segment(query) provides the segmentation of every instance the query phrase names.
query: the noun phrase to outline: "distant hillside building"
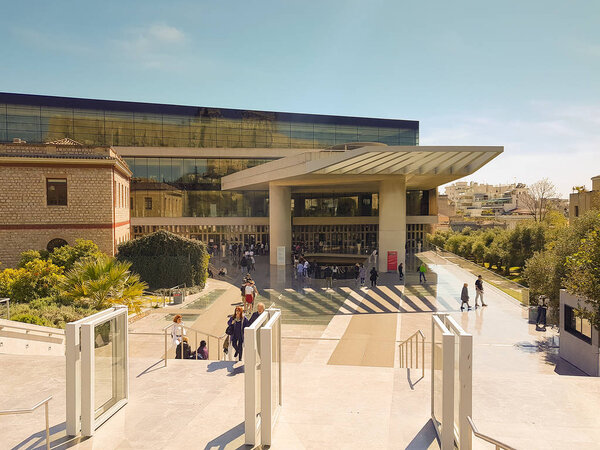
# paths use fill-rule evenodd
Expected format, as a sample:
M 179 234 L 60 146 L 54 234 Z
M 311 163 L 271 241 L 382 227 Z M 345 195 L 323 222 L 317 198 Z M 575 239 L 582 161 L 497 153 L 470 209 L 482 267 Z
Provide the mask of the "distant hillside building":
M 0 261 L 5 267 L 17 265 L 21 252 L 31 249 L 48 249 L 67 244 L 73 244 L 76 238 L 90 239 L 95 242 L 103 252 L 113 255 L 118 244 L 130 238 L 130 179 L 132 174 L 127 165 L 111 148 L 84 146 L 70 139 L 43 144 L 28 144 L 19 140 L 13 143 L 0 143 L 0 243 Z
M 521 205 L 521 197 L 526 194 L 527 188 L 523 183 L 503 185 L 496 185 L 482 184 L 475 182 L 457 182 L 444 188 L 450 207 L 454 209 L 456 215 L 467 217 L 484 217 L 504 215 L 518 209 Z

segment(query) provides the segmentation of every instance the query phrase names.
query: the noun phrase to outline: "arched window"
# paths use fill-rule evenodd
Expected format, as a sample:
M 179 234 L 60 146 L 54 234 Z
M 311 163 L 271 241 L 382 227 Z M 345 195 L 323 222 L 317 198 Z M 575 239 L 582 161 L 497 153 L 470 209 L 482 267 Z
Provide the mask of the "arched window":
M 63 246 L 68 245 L 67 241 L 63 239 L 59 238 L 55 238 L 48 242 L 47 247 L 47 251 L 51 252 L 56 248 L 62 247 Z

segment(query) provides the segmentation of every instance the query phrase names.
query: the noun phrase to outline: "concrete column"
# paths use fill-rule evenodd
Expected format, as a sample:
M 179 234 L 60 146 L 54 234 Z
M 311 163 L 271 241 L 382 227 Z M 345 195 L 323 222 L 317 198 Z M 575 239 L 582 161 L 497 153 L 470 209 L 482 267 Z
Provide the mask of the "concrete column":
M 291 250 L 291 240 L 292 234 L 291 223 L 291 188 L 286 186 L 279 186 L 269 183 L 269 224 L 270 244 L 269 248 L 270 258 L 270 264 L 273 265 L 277 264 L 277 247 L 284 246 L 286 250 L 286 264 L 289 263 L 289 257 Z
M 380 182 L 379 197 L 379 240 L 378 244 L 379 252 L 378 268 L 380 272 L 387 272 L 387 259 L 388 251 L 396 251 L 398 255 L 398 263 L 403 262 L 406 270 L 405 257 L 406 229 L 406 185 L 405 178 L 401 176 L 397 176 Z

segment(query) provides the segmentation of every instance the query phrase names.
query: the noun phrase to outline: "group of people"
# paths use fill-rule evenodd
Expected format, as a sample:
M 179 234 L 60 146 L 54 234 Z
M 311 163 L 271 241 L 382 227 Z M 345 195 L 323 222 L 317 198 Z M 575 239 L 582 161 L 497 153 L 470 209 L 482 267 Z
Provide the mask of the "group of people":
M 205 340 L 201 340 L 200 344 L 197 350 L 193 351 L 189 343 L 189 341 L 186 335 L 186 331 L 181 314 L 176 314 L 173 319 L 173 325 L 171 331 L 172 342 L 176 349 L 176 359 L 193 359 L 206 360 L 209 358 L 207 344 Z
M 253 255 L 255 254 L 260 255 L 267 255 L 269 251 L 269 243 L 260 243 L 243 244 L 229 243 L 228 246 L 228 250 L 230 255 L 232 259 L 241 258 L 242 255 L 246 255 L 250 253 Z
M 242 274 L 247 273 L 245 274 L 249 274 L 251 271 L 255 271 L 255 263 L 256 263 L 253 252 L 252 251 L 248 251 L 247 253 L 242 256 L 239 262 L 239 266 Z
M 482 307 L 488 306 L 484 301 L 484 293 L 483 280 L 481 275 L 478 275 L 477 279 L 475 282 L 475 293 L 476 291 L 475 300 L 475 308 L 479 308 L 478 300 L 480 300 Z M 464 311 L 466 305 L 467 310 L 471 310 L 471 305 L 470 307 L 469 300 L 468 283 L 464 283 L 461 293 L 461 311 Z

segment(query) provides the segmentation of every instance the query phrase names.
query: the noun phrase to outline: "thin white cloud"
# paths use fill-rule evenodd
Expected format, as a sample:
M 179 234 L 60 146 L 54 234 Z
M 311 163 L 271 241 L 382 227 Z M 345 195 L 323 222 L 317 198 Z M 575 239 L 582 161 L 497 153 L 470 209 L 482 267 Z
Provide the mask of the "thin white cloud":
M 431 123 L 434 127 L 421 130 L 420 141 L 421 145 L 502 145 L 505 149 L 503 154 L 466 180 L 485 182 L 496 184 L 516 181 L 528 184 L 548 176 L 556 185 L 564 198 L 568 196 L 573 185 L 589 184 L 591 176 L 600 175 L 600 107 L 593 105 L 561 105 L 544 102 L 532 102 L 529 111 L 523 111 L 530 119 L 516 119 L 507 114 L 483 115 L 474 117 L 464 116 L 450 116 L 427 119 L 426 123 Z
M 128 60 L 147 68 L 160 68 L 165 69 L 174 67 L 177 61 L 182 61 L 180 57 L 184 49 L 187 40 L 184 32 L 176 27 L 164 24 L 153 24 L 143 28 L 132 28 L 124 31 L 123 36 L 113 42 L 119 53 L 125 60 Z
M 52 53 L 80 55 L 87 53 L 90 49 L 79 41 L 74 41 L 73 39 L 65 37 L 55 30 L 51 32 L 46 32 L 25 27 L 13 27 L 10 31 L 15 40 L 29 47 L 35 48 Z
M 171 26 L 158 24 L 151 26 L 148 30 L 148 35 L 150 36 L 158 42 L 171 43 L 176 43 L 183 42 L 185 39 L 183 32 L 176 28 Z

